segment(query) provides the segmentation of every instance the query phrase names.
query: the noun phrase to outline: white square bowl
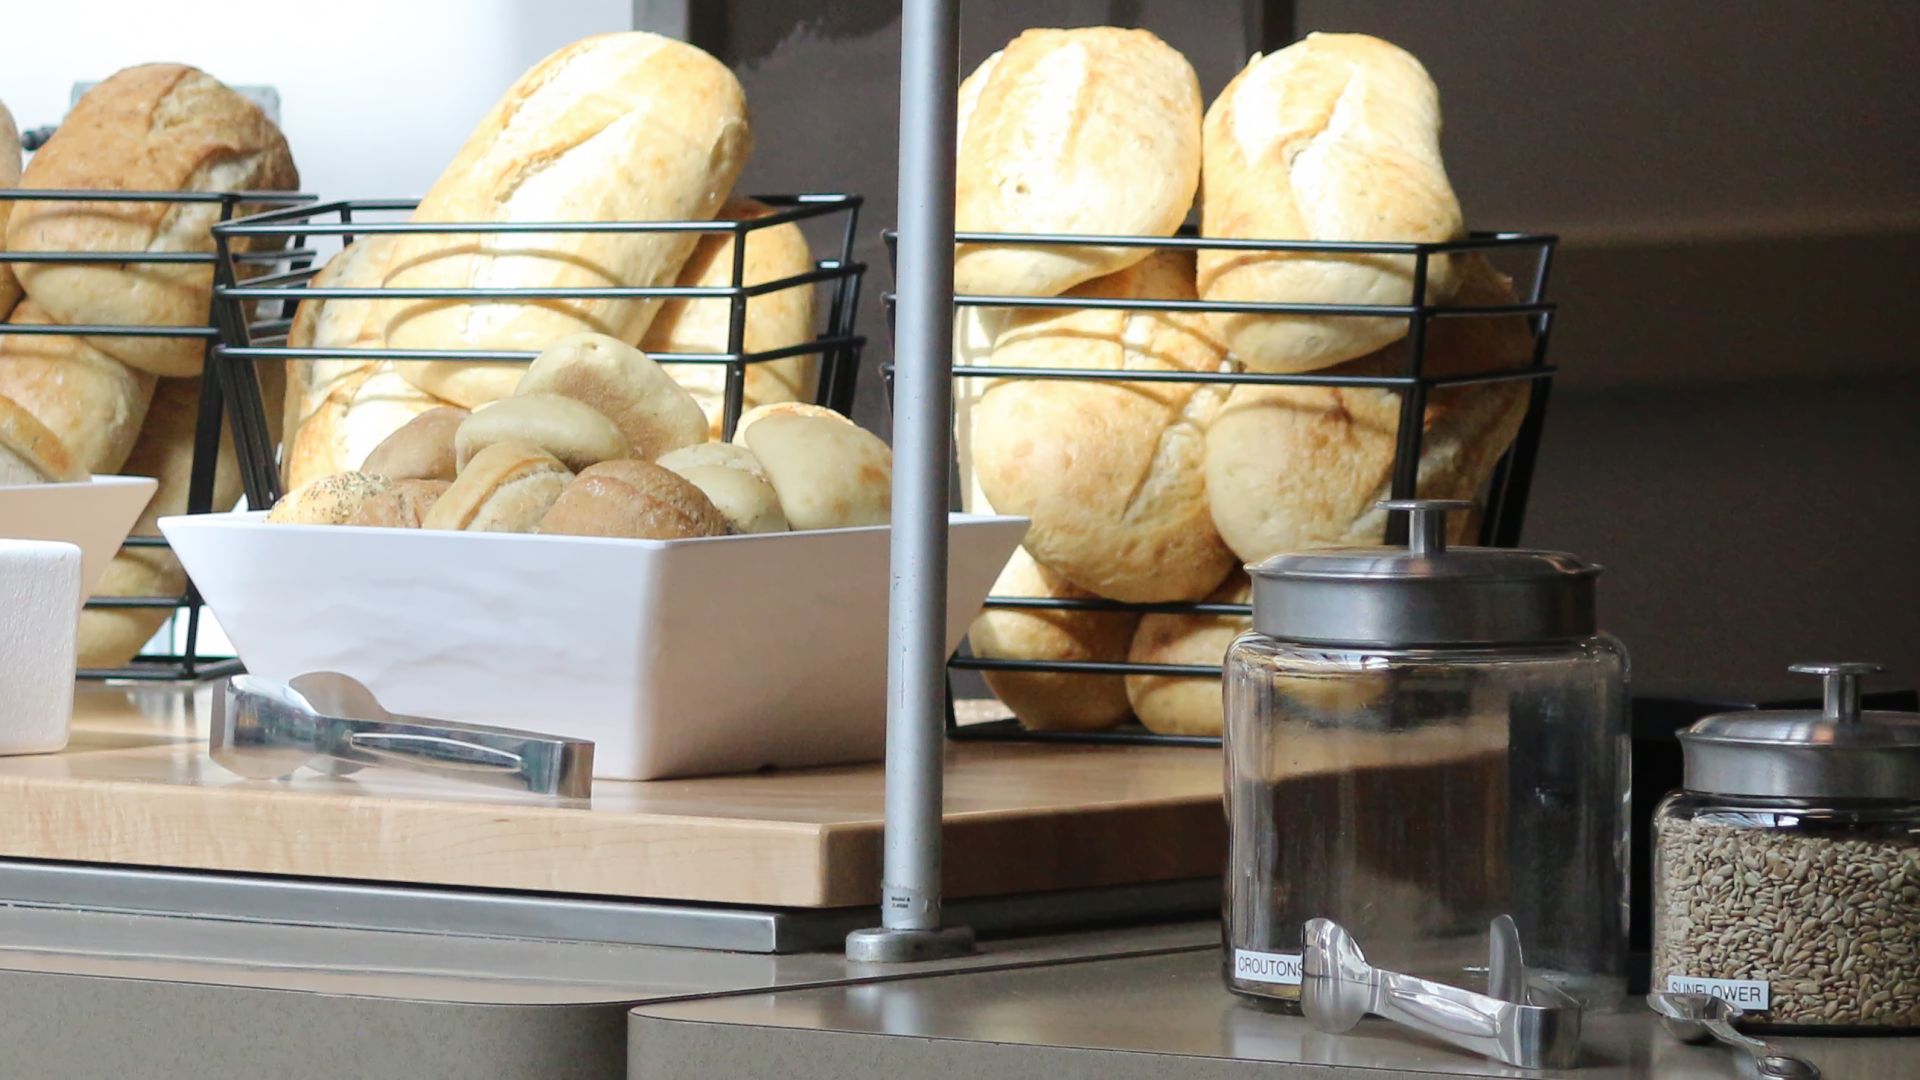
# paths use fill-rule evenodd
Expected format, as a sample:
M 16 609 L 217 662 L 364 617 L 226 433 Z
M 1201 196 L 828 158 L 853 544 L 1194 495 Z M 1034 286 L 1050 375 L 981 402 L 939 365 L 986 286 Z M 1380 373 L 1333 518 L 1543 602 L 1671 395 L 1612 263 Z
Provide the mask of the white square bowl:
M 516 727 L 594 740 L 596 777 L 632 780 L 875 760 L 884 755 L 890 529 L 886 526 L 673 541 L 266 524 L 263 512 L 164 517 L 159 525 L 250 672 L 278 681 L 317 670 L 339 671 L 363 681 L 394 712 Z M 950 520 L 948 648 L 955 648 L 1026 529 L 1027 519 L 955 514 Z
M 100 475 L 82 482 L 0 486 L 0 538 L 61 541 L 75 544 L 82 550 L 82 596 L 89 595 L 156 491 L 157 481 L 148 477 Z

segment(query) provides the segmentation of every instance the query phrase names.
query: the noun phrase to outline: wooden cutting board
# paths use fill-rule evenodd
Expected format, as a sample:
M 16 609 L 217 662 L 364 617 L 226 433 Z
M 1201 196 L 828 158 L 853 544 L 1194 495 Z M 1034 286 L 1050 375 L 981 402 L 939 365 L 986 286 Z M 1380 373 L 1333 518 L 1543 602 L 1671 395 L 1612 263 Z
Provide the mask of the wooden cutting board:
M 589 807 L 543 805 L 389 770 L 366 770 L 344 779 L 304 774 L 290 781 L 248 781 L 227 773 L 206 757 L 205 689 L 84 686 L 78 692 L 73 740 L 64 753 L 0 759 L 0 855 L 23 858 L 752 905 L 837 908 L 878 902 L 884 774 L 878 765 L 642 783 L 598 781 Z M 1217 876 L 1225 850 L 1218 751 L 1186 748 L 949 743 L 946 778 L 946 888 L 959 897 Z

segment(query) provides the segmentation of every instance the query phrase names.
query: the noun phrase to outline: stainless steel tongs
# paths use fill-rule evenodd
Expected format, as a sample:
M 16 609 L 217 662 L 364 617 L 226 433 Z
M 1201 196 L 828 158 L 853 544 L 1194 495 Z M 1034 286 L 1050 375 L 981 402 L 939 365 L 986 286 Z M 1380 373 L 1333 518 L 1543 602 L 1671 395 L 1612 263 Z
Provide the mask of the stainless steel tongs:
M 452 776 L 469 782 L 549 797 L 584 798 L 590 794 L 594 743 L 527 731 L 390 714 L 363 683 L 333 671 L 301 674 L 285 685 L 249 675 L 235 675 L 215 690 L 208 752 L 215 762 L 236 774 L 255 779 L 280 779 L 305 766 L 342 776 L 369 765 L 391 766 Z
M 1376 1015 L 1448 1043 L 1523 1069 L 1573 1068 L 1578 1064 L 1581 1046 L 1582 1009 L 1574 1000 L 1555 988 L 1529 983 L 1516 927 L 1509 915 L 1495 917 L 1490 928 L 1488 994 L 1371 967 L 1351 934 L 1329 919 L 1314 919 L 1306 922 L 1301 999 L 1303 1015 L 1318 1029 L 1337 1034 L 1352 1030 L 1366 1014 Z

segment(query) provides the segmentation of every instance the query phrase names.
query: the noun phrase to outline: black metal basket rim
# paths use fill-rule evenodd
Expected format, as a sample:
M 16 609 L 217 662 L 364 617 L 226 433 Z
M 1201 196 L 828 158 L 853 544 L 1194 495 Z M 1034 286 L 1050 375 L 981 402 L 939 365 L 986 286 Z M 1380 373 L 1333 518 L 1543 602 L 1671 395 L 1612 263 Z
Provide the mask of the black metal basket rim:
M 613 299 L 749 299 L 810 285 L 847 279 L 865 273 L 865 263 L 842 264 L 837 260 L 819 260 L 813 270 L 748 286 L 610 286 L 475 288 L 452 287 L 416 288 L 313 286 L 290 284 L 268 284 L 220 285 L 215 295 L 226 300 L 349 299 L 376 300 L 565 300 Z M 274 276 L 274 281 L 284 281 L 297 276 L 312 277 L 304 270 Z
M 1457 253 L 1508 247 L 1536 247 L 1557 245 L 1558 234 L 1503 230 L 1473 230 L 1464 238 L 1442 241 L 1328 241 L 1213 237 L 1200 236 L 1193 226 L 1185 226 L 1173 236 L 1109 235 L 1104 234 L 956 232 L 954 242 L 1010 246 L 1127 247 L 1274 252 L 1404 255 L 1419 256 Z M 891 248 L 897 237 L 897 229 L 883 230 L 883 238 Z
M 954 304 L 959 307 L 1014 308 L 1053 310 L 1093 310 L 1160 311 L 1199 314 L 1264 314 L 1367 318 L 1478 318 L 1551 314 L 1559 308 L 1555 301 L 1520 302 L 1496 305 L 1378 304 L 1343 304 L 1266 301 L 1225 301 L 1095 297 L 986 295 L 956 294 Z M 881 294 L 883 302 L 892 305 L 897 294 L 890 292 Z
M 0 251 L 0 262 L 30 264 L 139 265 L 218 265 L 221 256 L 216 252 L 17 252 Z M 274 263 L 313 257 L 317 252 L 306 248 L 235 253 L 231 257 L 236 263 Z
M 1442 375 L 1374 375 L 1330 374 L 1324 371 L 1281 374 L 1249 371 L 1209 372 L 1043 368 L 949 365 L 953 377 L 984 379 L 1045 379 L 1092 382 L 1160 382 L 1182 384 L 1309 386 L 1317 385 L 1354 388 L 1402 389 L 1418 386 L 1428 388 L 1549 379 L 1559 371 L 1556 365 L 1540 364 L 1523 367 L 1498 368 Z M 891 377 L 896 365 L 889 361 L 879 366 L 883 377 Z
M 241 346 L 215 345 L 214 352 L 216 359 L 259 361 L 278 359 L 297 360 L 359 359 L 401 362 L 451 361 L 481 363 L 527 363 L 540 354 L 532 351 L 490 350 L 408 350 L 381 348 L 333 348 L 274 346 Z M 868 342 L 865 335 L 826 335 L 792 345 L 746 353 L 647 353 L 649 357 L 662 364 L 757 364 L 848 348 L 863 349 Z
M 259 190 L 201 192 L 197 191 L 149 191 L 133 190 L 10 188 L 0 187 L 0 201 L 149 202 L 178 203 L 246 203 L 253 202 L 286 203 L 312 202 L 319 197 L 311 193 Z
M 25 336 L 50 336 L 121 337 L 189 340 L 193 339 L 208 340 L 218 338 L 218 329 L 206 325 L 184 326 L 147 326 L 112 324 L 32 324 L 0 323 L 0 336 L 16 335 Z
M 779 209 L 774 213 L 746 220 L 698 220 L 554 222 L 315 222 L 312 217 L 345 211 L 403 211 L 416 209 L 419 199 L 342 200 L 291 207 L 234 219 L 214 226 L 216 236 L 407 234 L 411 235 L 453 235 L 499 233 L 585 234 L 602 233 L 655 233 L 682 232 L 741 235 L 785 224 L 826 216 L 863 205 L 864 196 L 841 193 L 791 195 L 757 195 L 749 197 Z

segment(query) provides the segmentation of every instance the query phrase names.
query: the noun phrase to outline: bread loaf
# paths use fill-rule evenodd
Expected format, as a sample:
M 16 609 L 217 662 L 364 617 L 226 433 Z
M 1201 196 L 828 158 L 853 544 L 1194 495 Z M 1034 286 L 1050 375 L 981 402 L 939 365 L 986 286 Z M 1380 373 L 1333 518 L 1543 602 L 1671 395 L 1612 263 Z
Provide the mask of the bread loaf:
M 358 384 L 354 377 L 370 373 L 379 361 L 356 355 L 352 350 L 383 347 L 385 316 L 381 301 L 350 299 L 307 299 L 298 304 L 286 343 L 291 348 L 341 349 L 339 357 L 288 362 L 288 389 L 283 429 L 287 447 L 281 462 L 281 484 L 287 489 L 318 476 L 341 470 L 326 468 L 335 462 L 330 452 L 325 460 L 305 461 L 292 452 L 304 423 L 332 405 L 344 412 L 345 398 Z M 381 286 L 390 264 L 395 235 L 375 234 L 360 238 L 334 255 L 307 283 L 313 287 L 371 288 Z M 320 453 L 310 438 L 305 454 Z
M 434 479 L 406 479 L 394 482 L 390 487 L 368 497 L 345 523 L 352 526 L 419 529 L 434 504 L 451 486 L 450 481 Z
M 985 61 L 962 85 L 956 180 L 956 228 L 961 231 L 1172 236 L 1188 214 L 1199 182 L 1201 101 L 1197 77 L 1186 59 L 1147 30 L 1097 28 L 1028 30 Z M 956 251 L 955 287 L 958 292 L 1049 296 L 1142 260 L 1150 249 L 1101 247 L 1066 248 L 964 243 Z
M 81 337 L 14 334 L 0 334 L 0 394 L 27 409 L 61 440 L 77 470 L 83 473 L 113 474 L 125 463 L 147 412 L 154 388 L 155 377 L 127 366 L 102 353 Z M 28 299 L 17 306 L 8 321 L 15 325 L 49 325 L 53 320 L 34 302 Z
M 0 102 L 0 189 L 18 187 L 21 178 L 22 154 L 19 134 L 12 115 L 3 102 Z M 21 297 L 22 291 L 9 263 L 0 262 L 0 318 L 5 318 Z M 0 247 L 4 246 L 8 222 L 14 202 L 0 198 Z
M 1161 734 L 1216 736 L 1222 735 L 1223 709 L 1221 680 L 1215 677 L 1134 674 L 1125 677 L 1126 694 L 1136 717 L 1150 730 Z M 1217 665 L 1223 661 L 1227 647 L 1252 624 L 1249 617 L 1228 615 L 1178 615 L 1160 613 L 1143 616 L 1126 655 L 1129 662 L 1146 664 Z M 1248 604 L 1252 587 L 1247 573 L 1236 571 L 1206 600 L 1216 603 Z
M 656 463 L 683 477 L 700 489 L 726 518 L 734 532 L 743 533 L 787 532 L 789 524 L 765 470 L 752 452 L 743 446 L 725 443 L 705 443 L 674 451 L 662 456 Z
M 745 161 L 750 142 L 743 90 L 727 67 L 695 47 L 644 31 L 592 36 L 556 51 L 520 78 L 485 118 L 420 204 L 412 219 L 423 222 L 707 220 L 718 211 Z M 674 281 L 697 239 L 692 233 L 606 233 L 423 235 L 404 238 L 387 284 L 397 287 L 551 287 L 664 286 Z M 509 301 L 399 303 L 390 319 L 386 338 L 396 348 L 539 350 L 565 335 L 592 330 L 630 343 L 642 339 L 659 301 L 596 299 L 521 303 Z M 452 361 L 408 365 L 404 374 L 420 388 L 470 409 L 512 393 L 518 374 L 510 368 Z
M 702 300 L 668 300 L 662 304 L 640 345 L 648 353 L 728 353 L 732 302 L 724 299 Z M 812 339 L 814 286 L 802 285 L 751 298 L 746 304 L 742 352 L 757 353 L 796 345 Z M 741 284 L 755 285 L 798 276 L 812 270 L 812 258 L 803 232 L 792 222 L 747 232 Z M 812 398 L 817 374 L 818 356 L 802 356 L 745 365 L 742 410 L 764 403 Z M 703 235 L 680 274 L 676 284 L 691 287 L 724 287 L 732 285 L 734 234 Z M 721 438 L 727 369 L 720 365 L 680 364 L 669 367 L 669 374 L 692 394 L 707 416 L 712 437 Z M 774 209 L 749 198 L 733 198 L 719 211 L 726 220 L 753 220 L 772 214 Z
M 554 456 L 536 448 L 508 443 L 496 443 L 478 452 L 422 519 L 422 528 L 444 530 L 532 532 L 573 476 Z
M 465 410 L 450 406 L 436 406 L 413 418 L 376 446 L 366 458 L 361 471 L 381 475 L 395 481 L 420 480 L 452 481 L 457 474 L 458 462 L 455 440 L 458 429 L 471 414 Z
M 322 476 L 359 470 L 376 447 L 415 418 L 444 404 L 404 380 L 395 362 L 381 362 L 369 367 L 339 369 L 317 411 L 305 419 L 283 452 L 287 482 L 295 487 Z
M 149 64 L 123 70 L 86 92 L 27 166 L 22 184 L 29 188 L 182 191 L 293 190 L 299 182 L 286 141 L 264 113 L 245 98 L 199 70 L 179 64 Z M 14 269 L 27 293 L 59 323 L 165 326 L 206 326 L 213 267 L 202 265 L 89 265 L 20 263 Z M 219 218 L 218 203 L 29 202 L 16 204 L 7 225 L 7 249 L 22 252 L 213 252 L 210 228 Z M 203 341 L 104 336 L 91 343 L 120 361 L 156 375 L 181 376 L 199 372 L 204 350 Z M 250 250 L 249 241 L 235 241 L 239 250 Z
M 973 463 L 982 489 L 997 511 L 1033 519 L 1024 543 L 1037 562 L 1081 588 L 1112 599 L 1139 602 L 1197 599 L 1216 587 L 1234 562 L 1209 516 L 1203 464 L 1205 431 L 1223 396 L 1217 388 L 1187 383 L 1006 379 L 990 385 L 974 410 Z M 1222 355 L 1193 315 L 1106 310 L 1018 312 L 999 336 L 993 356 L 995 366 L 1120 370 L 1210 372 L 1221 367 Z M 1073 289 L 1070 296 L 1192 299 L 1192 260 L 1182 253 L 1162 252 L 1131 268 Z
M 988 379 L 957 377 L 954 383 L 954 441 L 963 511 L 970 513 L 990 514 L 994 512 L 990 501 L 982 490 L 974 463 L 975 428 L 980 400 L 993 381 Z M 998 308 L 964 307 L 956 314 L 953 341 L 954 365 L 960 367 L 991 365 L 994 344 L 1011 314 L 1010 309 Z
M 1205 122 L 1205 183 L 1202 231 L 1208 237 L 1329 241 L 1444 241 L 1464 235 L 1462 213 L 1446 177 L 1439 149 L 1440 113 L 1437 90 L 1417 59 L 1388 43 L 1365 35 L 1316 33 L 1274 54 L 1255 57 L 1210 107 Z M 1350 304 L 1409 304 L 1415 260 L 1408 256 L 1202 251 L 1198 263 L 1199 294 L 1209 301 Z M 1212 314 L 1216 334 L 1250 370 L 1280 373 L 1313 370 L 1368 354 L 1405 335 L 1409 324 L 1402 318 L 1241 314 Z M 1428 300 L 1443 301 L 1453 290 L 1452 258 L 1438 256 L 1428 267 Z
M 886 524 L 890 519 L 891 493 L 891 449 L 877 437 L 834 413 L 832 418 L 795 412 L 774 412 L 759 418 L 744 432 L 744 442 L 760 461 L 792 529 L 803 530 Z
M 603 334 L 570 335 L 548 345 L 519 378 L 515 394 L 556 394 L 579 401 L 611 420 L 637 457 L 651 461 L 674 449 L 703 442 L 708 436 L 708 425 L 699 405 L 667 372 L 638 349 Z
M 1246 563 L 1258 562 L 1280 552 L 1327 545 L 1379 543 L 1386 516 L 1373 505 L 1389 492 L 1401 403 L 1396 391 L 1371 388 L 1245 385 L 1236 387 L 1207 433 L 1206 484 L 1215 524 L 1235 553 Z M 1439 388 L 1428 396 L 1417 485 L 1423 499 L 1468 499 L 1477 495 L 1524 420 L 1529 392 L 1522 382 Z M 1524 366 L 1532 357 L 1532 337 L 1523 316 L 1434 318 L 1428 329 L 1426 367 L 1434 375 Z M 1511 283 L 1481 257 L 1462 258 L 1457 304 L 1478 306 L 1513 303 Z M 1400 374 L 1406 370 L 1403 342 L 1336 370 L 1355 374 Z M 1466 524 L 1462 514 L 1449 525 L 1456 541 Z
M 1124 660 L 1141 616 L 1132 613 L 990 608 L 975 619 L 968 636 L 975 657 L 1028 660 L 1117 662 Z M 1065 673 L 987 671 L 984 678 L 992 692 L 1011 709 L 1024 726 L 1038 730 L 1105 730 L 1126 721 L 1130 711 L 1122 677 Z M 991 589 L 994 596 L 1084 599 L 1093 596 L 1040 566 L 1023 548 L 1017 550 Z
M 728 521 L 696 485 L 655 463 L 628 459 L 600 463 L 585 470 L 571 482 L 541 520 L 539 532 L 546 534 L 643 539 L 678 539 L 727 535 Z
M 369 499 L 390 489 L 393 482 L 383 476 L 357 472 L 347 472 L 315 479 L 285 494 L 274 505 L 266 518 L 267 522 L 276 524 L 343 525 L 354 517 Z
M 43 424 L 26 408 L 5 397 L 0 397 L 0 486 L 84 480 L 87 476 L 77 466 L 58 436 Z

